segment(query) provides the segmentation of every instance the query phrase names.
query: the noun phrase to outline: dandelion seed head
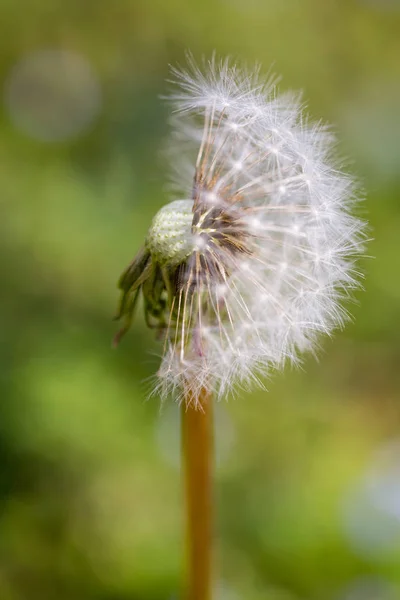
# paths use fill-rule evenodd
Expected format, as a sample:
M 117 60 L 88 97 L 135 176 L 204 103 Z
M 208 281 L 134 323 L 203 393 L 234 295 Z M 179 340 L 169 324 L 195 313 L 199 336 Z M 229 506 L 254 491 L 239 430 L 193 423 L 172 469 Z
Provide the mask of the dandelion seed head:
M 316 350 L 320 333 L 329 334 L 349 318 L 341 303 L 358 284 L 359 275 L 354 262 L 363 249 L 364 223 L 351 214 L 358 194 L 351 177 L 343 172 L 333 157 L 333 136 L 324 125 L 310 123 L 302 111 L 298 97 L 292 94 L 279 95 L 272 80 L 262 80 L 258 69 L 247 71 L 226 60 L 212 59 L 199 68 L 190 57 L 187 70 L 173 70 L 178 86 L 170 98 L 174 108 L 169 153 L 175 187 L 185 199 L 173 201 L 157 212 L 146 240 L 148 256 L 145 267 L 154 277 L 160 291 L 156 303 L 152 296 L 147 305 L 164 341 L 163 353 L 155 392 L 164 398 L 171 394 L 180 400 L 205 388 L 221 397 L 238 389 L 260 384 L 260 378 L 290 361 L 297 364 L 303 352 Z

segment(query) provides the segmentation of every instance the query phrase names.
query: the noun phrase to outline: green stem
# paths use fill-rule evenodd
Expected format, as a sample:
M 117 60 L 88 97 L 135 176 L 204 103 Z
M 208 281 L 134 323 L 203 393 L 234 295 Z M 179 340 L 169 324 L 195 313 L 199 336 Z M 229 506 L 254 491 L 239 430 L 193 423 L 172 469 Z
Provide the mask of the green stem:
M 182 405 L 182 447 L 185 485 L 186 513 L 187 571 L 186 590 L 185 600 L 211 600 L 212 596 L 212 483 L 213 425 L 211 396 L 206 390 L 202 390 L 198 398 L 188 397 Z

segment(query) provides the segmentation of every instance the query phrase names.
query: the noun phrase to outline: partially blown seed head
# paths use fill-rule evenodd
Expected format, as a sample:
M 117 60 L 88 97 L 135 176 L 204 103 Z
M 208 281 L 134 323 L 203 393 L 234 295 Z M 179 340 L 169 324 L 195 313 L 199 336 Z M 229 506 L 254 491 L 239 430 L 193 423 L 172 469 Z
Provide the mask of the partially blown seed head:
M 333 137 L 321 124 L 309 124 L 295 95 L 277 95 L 273 81 L 261 81 L 257 70 L 247 72 L 226 61 L 210 60 L 201 71 L 190 58 L 188 70 L 173 70 L 179 89 L 170 97 L 175 109 L 169 150 L 175 185 L 183 198 L 167 205 L 155 216 L 143 250 L 122 276 L 120 283 L 123 293 L 119 316 L 131 316 L 140 288 L 143 292 L 147 321 L 157 328 L 163 340 L 164 348 L 155 391 L 163 398 L 170 393 L 195 400 L 203 387 L 221 396 L 238 386 L 246 387 L 272 368 L 281 368 L 287 360 L 297 362 L 301 353 L 315 348 L 319 334 L 326 333 L 343 324 L 348 315 L 340 303 L 358 283 L 353 259 L 362 251 L 363 223 L 350 213 L 356 197 L 352 178 L 341 171 L 332 156 Z

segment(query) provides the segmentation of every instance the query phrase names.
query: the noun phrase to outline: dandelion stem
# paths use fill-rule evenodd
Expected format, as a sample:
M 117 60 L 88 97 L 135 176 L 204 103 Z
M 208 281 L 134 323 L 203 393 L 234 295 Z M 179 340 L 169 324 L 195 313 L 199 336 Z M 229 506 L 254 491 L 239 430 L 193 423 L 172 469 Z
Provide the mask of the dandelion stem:
M 211 395 L 204 389 L 200 393 L 198 399 L 188 396 L 182 406 L 182 448 L 185 486 L 186 514 L 187 575 L 185 600 L 211 600 L 212 578 L 212 570 L 211 566 L 212 558 L 212 464 L 213 428 Z

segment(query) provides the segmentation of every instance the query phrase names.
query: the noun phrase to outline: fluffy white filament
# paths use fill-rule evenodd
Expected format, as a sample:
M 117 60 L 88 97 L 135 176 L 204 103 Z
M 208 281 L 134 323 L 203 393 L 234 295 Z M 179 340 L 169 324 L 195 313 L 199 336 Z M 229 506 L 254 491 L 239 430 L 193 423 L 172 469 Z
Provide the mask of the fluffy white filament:
M 319 334 L 329 334 L 334 328 L 342 326 L 348 316 L 341 302 L 357 284 L 358 273 L 354 270 L 354 259 L 362 251 L 363 223 L 350 213 L 356 198 L 352 178 L 341 171 L 332 156 L 333 136 L 321 124 L 309 124 L 295 95 L 277 95 L 273 81 L 261 81 L 257 69 L 251 72 L 238 69 L 227 60 L 219 62 L 213 59 L 200 70 L 191 59 L 188 70 L 173 70 L 180 88 L 171 97 L 175 109 L 170 154 L 176 188 L 180 190 L 180 198 L 195 203 L 192 230 L 194 252 L 187 262 L 181 290 L 174 300 L 175 320 L 167 337 L 155 391 L 163 397 L 171 393 L 181 398 L 189 393 L 195 398 L 203 386 L 220 397 L 240 386 L 246 387 L 274 368 L 281 368 L 287 360 L 297 362 L 302 352 L 315 349 Z

